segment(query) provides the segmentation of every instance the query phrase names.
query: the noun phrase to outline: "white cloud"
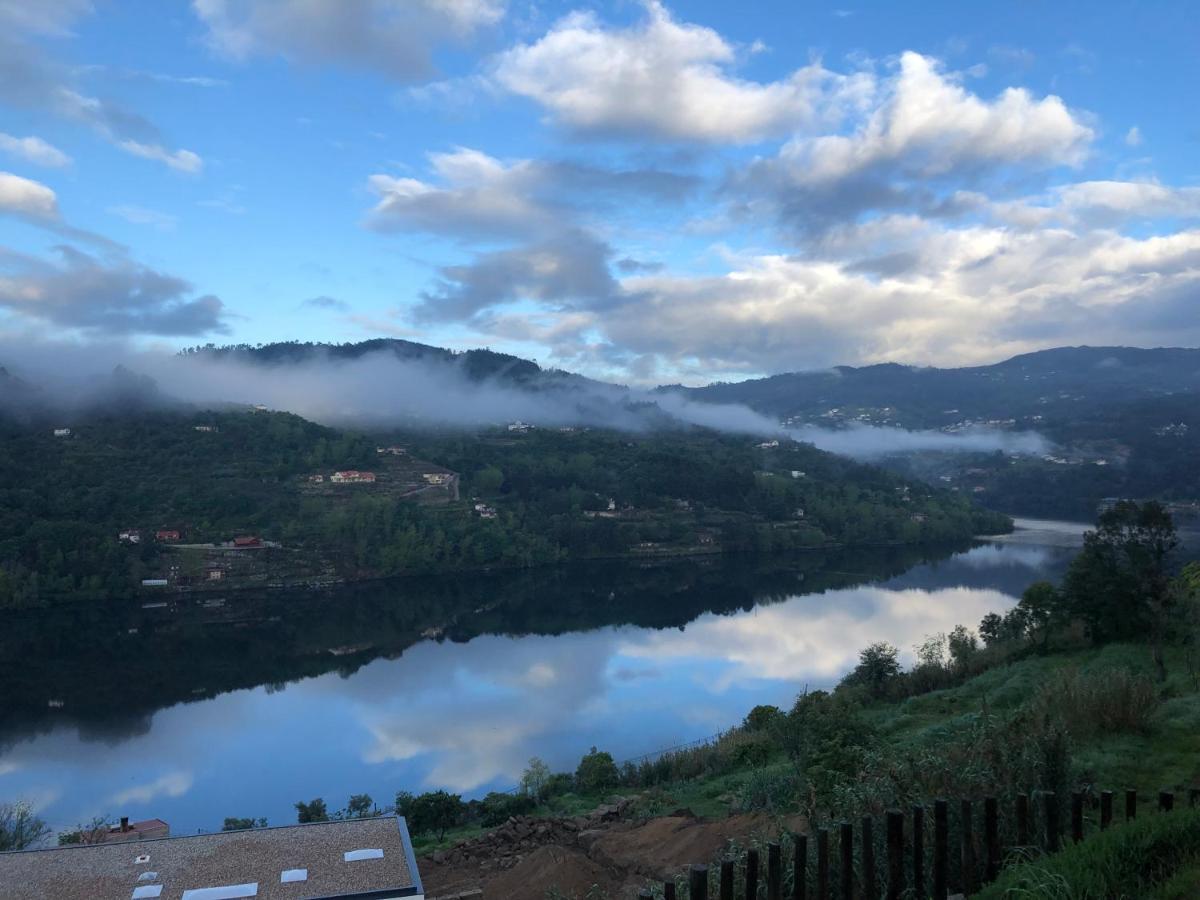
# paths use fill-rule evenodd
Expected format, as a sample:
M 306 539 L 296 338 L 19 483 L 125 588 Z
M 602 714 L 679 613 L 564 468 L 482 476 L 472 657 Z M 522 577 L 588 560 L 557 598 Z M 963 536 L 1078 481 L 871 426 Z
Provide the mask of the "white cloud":
M 71 27 L 77 19 L 92 12 L 94 8 L 91 0 L 0 0 L 0 23 L 14 30 L 47 36 L 63 36 L 69 34 Z
M 1127 132 L 1124 139 L 1126 145 L 1133 147 L 1140 146 L 1143 141 L 1143 137 L 1138 126 L 1134 125 Z
M 0 150 L 15 155 L 30 163 L 47 167 L 64 167 L 71 164 L 71 158 L 57 148 L 37 136 L 29 136 L 21 138 L 0 132 Z
M 203 160 L 195 153 L 188 150 L 179 150 L 171 151 L 158 144 L 150 144 L 130 139 L 119 141 L 118 146 L 127 152 L 140 157 L 165 163 L 169 167 L 178 171 L 190 174 L 199 173 L 203 167 Z
M 465 40 L 481 29 L 495 24 L 504 16 L 505 0 L 305 0 L 299 3 L 276 0 L 192 0 L 193 10 L 207 27 L 209 44 L 222 54 L 241 61 L 255 55 L 279 54 L 301 63 L 332 63 L 378 70 L 401 80 L 421 79 L 432 72 L 431 50 L 442 43 Z
M 116 793 L 111 797 L 110 803 L 116 807 L 124 807 L 131 804 L 145 804 L 159 797 L 177 798 L 191 790 L 194 778 L 190 772 L 170 772 L 149 783 L 132 787 Z
M 937 61 L 910 51 L 902 54 L 896 74 L 878 84 L 869 111 L 852 134 L 796 138 L 784 147 L 781 157 L 791 179 L 800 183 L 838 182 L 880 166 L 893 167 L 898 174 L 927 178 L 982 166 L 1080 164 L 1093 137 L 1093 131 L 1055 95 L 1037 99 L 1022 88 L 1008 88 L 990 102 L 967 91 L 957 79 L 943 71 Z
M 817 63 L 798 69 L 780 81 L 761 83 L 738 78 L 731 71 L 737 60 L 737 50 L 713 29 L 675 21 L 659 0 L 647 0 L 645 21 L 625 29 L 609 29 L 592 13 L 578 12 L 568 15 L 536 42 L 515 47 L 497 57 L 493 70 L 493 80 L 507 91 L 530 98 L 545 107 L 557 121 L 573 129 L 671 140 L 744 143 L 791 131 L 795 126 L 822 117 L 844 97 L 852 97 L 862 84 L 862 76 L 838 77 Z
M 56 195 L 53 190 L 39 182 L 6 172 L 0 172 L 0 213 L 7 213 L 23 218 L 45 222 L 58 222 L 60 218 Z
M 1158 217 L 1171 216 L 1200 217 L 1200 187 L 1176 188 L 1153 182 L 1089 181 L 1062 186 L 1055 191 L 1063 207 L 1071 212 L 1092 211 L 1142 217 Z

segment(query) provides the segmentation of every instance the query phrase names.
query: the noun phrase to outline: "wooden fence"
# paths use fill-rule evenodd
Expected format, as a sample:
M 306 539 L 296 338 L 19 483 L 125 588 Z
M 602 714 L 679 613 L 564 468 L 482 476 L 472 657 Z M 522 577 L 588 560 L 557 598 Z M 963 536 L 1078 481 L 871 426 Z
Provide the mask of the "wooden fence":
M 790 872 L 785 872 L 784 847 L 779 841 L 765 845 L 765 867 L 760 849 L 747 849 L 740 862 L 724 859 L 715 873 L 706 865 L 691 866 L 686 882 L 688 900 L 708 900 L 714 875 L 716 900 L 785 900 L 785 895 L 793 900 L 899 900 L 903 897 L 946 899 L 950 894 L 953 867 L 956 892 L 968 896 L 996 878 L 1007 859 L 1022 859 L 1023 854 L 1007 854 L 1000 837 L 1003 823 L 1014 839 L 1007 849 L 1041 849 L 1051 853 L 1060 849 L 1064 838 L 1059 798 L 1052 792 L 1041 792 L 1033 799 L 1025 793 L 1014 798 L 1012 819 L 1002 823 L 998 798 L 985 798 L 980 812 L 974 800 L 962 799 L 958 809 L 957 860 L 952 857 L 949 801 L 940 798 L 933 803 L 932 845 L 926 853 L 926 806 L 915 805 L 908 816 L 898 809 L 886 812 L 882 844 L 885 864 L 881 870 L 876 859 L 875 819 L 866 815 L 858 825 L 843 821 L 836 829 L 826 828 L 791 836 Z M 1086 836 L 1085 794 L 1077 790 L 1070 795 L 1070 841 L 1079 842 Z M 1102 791 L 1091 803 L 1098 806 L 1098 829 L 1104 831 L 1113 825 L 1114 791 Z M 1138 811 L 1137 790 L 1124 791 L 1124 821 L 1134 820 Z M 1175 793 L 1163 790 L 1156 801 L 1160 812 L 1169 812 L 1175 808 Z M 674 880 L 662 884 L 663 900 L 676 900 L 677 887 Z M 1188 790 L 1189 807 L 1200 807 L 1200 787 Z M 639 898 L 653 898 L 651 889 L 642 889 Z M 982 818 L 982 834 L 976 833 L 977 818 Z M 830 849 L 836 832 L 836 859 Z

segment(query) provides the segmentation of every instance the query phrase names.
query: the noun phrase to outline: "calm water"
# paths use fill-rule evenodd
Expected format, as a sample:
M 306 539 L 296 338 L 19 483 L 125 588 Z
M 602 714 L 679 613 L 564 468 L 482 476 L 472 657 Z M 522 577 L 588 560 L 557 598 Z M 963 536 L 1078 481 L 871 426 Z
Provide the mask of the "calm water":
M 712 559 L 647 565 L 606 563 L 526 573 L 431 579 L 322 597 L 236 598 L 219 606 L 190 601 L 154 608 L 120 606 L 6 619 L 0 626 L 0 800 L 28 798 L 54 826 L 65 827 L 98 815 L 164 818 L 176 834 L 219 828 L 224 816 L 267 816 L 274 825 L 294 821 L 293 801 L 321 796 L 335 809 L 352 793 L 367 792 L 383 804 L 400 788 L 416 791 L 444 787 L 471 797 L 512 786 L 533 754 L 565 771 L 593 744 L 627 758 L 706 736 L 737 722 L 755 703 L 789 704 L 802 688 L 830 686 L 853 665 L 859 648 L 886 639 L 907 652 L 925 636 L 1009 607 L 1029 582 L 1062 574 L 1082 527 L 1028 524 L 1019 538 L 935 551 L 905 549 L 750 560 Z

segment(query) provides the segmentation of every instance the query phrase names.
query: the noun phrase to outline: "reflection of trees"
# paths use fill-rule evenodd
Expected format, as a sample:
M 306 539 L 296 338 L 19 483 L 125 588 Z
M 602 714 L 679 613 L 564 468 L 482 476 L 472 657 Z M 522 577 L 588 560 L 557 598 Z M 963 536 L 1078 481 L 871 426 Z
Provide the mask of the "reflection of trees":
M 288 682 L 336 671 L 346 678 L 377 657 L 393 658 L 427 637 L 466 642 L 481 634 L 552 635 L 619 624 L 658 629 L 684 626 L 704 613 L 731 614 L 763 604 L 894 577 L 917 564 L 942 559 L 963 547 L 938 549 L 901 547 L 868 551 L 816 552 L 784 557 L 720 557 L 634 563 L 610 561 L 486 575 L 448 576 L 360 586 L 322 595 L 236 596 L 216 609 L 185 597 L 157 610 L 117 604 L 37 611 L 10 618 L 0 633 L 0 688 L 0 744 L 16 741 L 65 721 L 79 725 L 82 739 L 115 743 L 147 732 L 153 712 L 175 703 L 206 699 L 233 690 L 263 686 L 280 691 Z

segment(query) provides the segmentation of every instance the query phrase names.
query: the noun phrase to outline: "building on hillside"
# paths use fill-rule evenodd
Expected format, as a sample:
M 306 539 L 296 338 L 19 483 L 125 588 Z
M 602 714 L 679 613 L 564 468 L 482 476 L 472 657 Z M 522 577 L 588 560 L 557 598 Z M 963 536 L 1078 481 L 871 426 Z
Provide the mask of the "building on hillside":
M 431 485 L 443 485 L 448 483 L 451 476 L 447 473 L 433 472 L 435 473 L 423 473 L 422 477 L 425 482 Z
M 175 542 L 181 540 L 181 531 L 174 529 L 161 529 L 156 532 L 156 540 L 162 542 Z
M 497 513 L 495 509 L 487 504 L 483 503 L 474 503 L 474 510 L 484 519 L 493 519 L 497 518 Z
M 232 544 L 234 548 L 240 549 L 253 548 L 257 548 L 262 546 L 262 540 L 258 536 L 248 535 L 246 536 L 236 536 L 233 540 Z
M 533 426 L 527 423 L 517 420 L 507 426 L 507 431 L 515 433 L 527 433 Z
M 324 483 L 326 477 L 322 474 L 313 474 L 308 477 L 308 481 L 311 483 Z
M 141 582 L 142 587 L 149 587 L 154 588 L 165 587 L 169 584 L 168 579 L 162 578 L 151 578 L 147 579 L 143 579 Z
M 407 455 L 407 449 L 401 446 L 393 445 L 394 446 L 382 447 L 377 447 L 376 450 L 377 454 L 382 455 L 402 456 Z
M 156 818 L 130 823 L 128 817 L 122 817 L 118 825 L 111 826 L 103 836 L 103 841 L 113 843 L 140 840 L 152 840 L 170 837 L 169 825 L 163 820 Z
M 135 900 L 234 900 L 239 897 L 272 900 L 352 898 L 387 900 L 424 897 L 424 891 L 404 818 L 388 816 L 151 839 L 136 838 L 44 849 L 0 853 L 0 900 L 128 898 Z
M 140 531 L 135 529 L 125 529 L 119 532 L 119 541 L 123 543 L 135 544 L 139 544 L 141 539 Z
M 756 446 L 760 449 L 769 449 L 778 448 L 781 443 L 777 440 L 763 441 Z
M 69 437 L 72 433 L 70 428 L 57 428 L 53 429 L 53 435 L 56 437 Z
M 347 470 L 335 472 L 330 476 L 331 483 L 338 484 L 363 483 L 373 483 L 377 480 L 374 472 L 366 472 L 354 470 Z
M 219 429 L 218 426 L 208 425 L 194 425 L 194 431 L 204 433 L 218 433 Z

